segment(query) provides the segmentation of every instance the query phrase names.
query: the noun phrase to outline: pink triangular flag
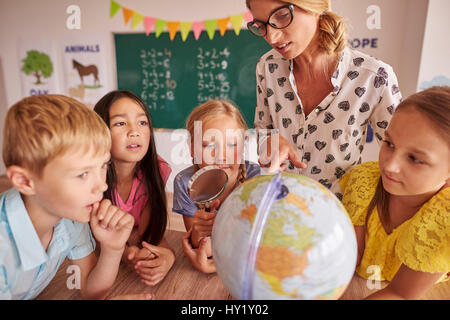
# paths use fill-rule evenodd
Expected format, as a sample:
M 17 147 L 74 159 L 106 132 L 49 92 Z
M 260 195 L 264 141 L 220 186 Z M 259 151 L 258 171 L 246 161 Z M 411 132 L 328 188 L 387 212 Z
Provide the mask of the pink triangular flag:
M 145 17 L 144 20 L 145 32 L 148 37 L 149 34 L 152 30 L 154 26 L 156 19 L 157 18 L 149 17 Z
M 244 17 L 247 22 L 249 22 L 253 20 L 253 16 L 251 12 L 249 11 L 248 11 L 244 13 Z
M 204 21 L 198 21 L 193 23 L 192 28 L 195 39 L 198 40 L 199 37 L 201 33 L 204 29 L 205 28 Z

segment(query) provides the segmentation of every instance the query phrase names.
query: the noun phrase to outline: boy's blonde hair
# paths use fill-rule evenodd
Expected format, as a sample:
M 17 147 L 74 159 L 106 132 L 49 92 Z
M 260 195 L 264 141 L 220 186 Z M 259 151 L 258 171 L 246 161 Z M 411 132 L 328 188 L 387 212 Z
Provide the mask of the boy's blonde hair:
M 25 168 L 40 176 L 47 163 L 56 157 L 61 156 L 70 149 L 84 149 L 87 153 L 93 146 L 96 154 L 109 152 L 111 147 L 111 140 L 109 130 L 103 121 L 95 112 L 76 100 L 62 95 L 39 95 L 25 98 L 13 105 L 7 112 L 3 134 L 3 159 L 6 167 L 17 165 Z
M 341 53 L 345 48 L 347 44 L 347 27 L 343 18 L 335 13 L 331 11 L 331 0 L 280 0 L 292 4 L 311 14 L 315 14 L 319 16 L 319 47 L 329 55 Z M 250 5 L 253 0 L 246 0 L 247 7 L 250 8 Z
M 243 131 L 247 131 L 248 127 L 239 109 L 230 102 L 223 100 L 210 100 L 193 109 L 193 110 L 186 120 L 186 129 L 189 133 L 191 137 L 191 144 L 193 144 L 194 134 L 194 122 L 199 121 L 206 122 L 217 117 L 226 116 L 230 117 L 236 121 L 236 122 Z M 244 163 L 240 165 L 240 173 L 238 177 L 238 182 L 243 183 L 246 179 L 246 174 L 245 165 Z M 194 163 L 194 171 L 198 171 L 198 166 Z

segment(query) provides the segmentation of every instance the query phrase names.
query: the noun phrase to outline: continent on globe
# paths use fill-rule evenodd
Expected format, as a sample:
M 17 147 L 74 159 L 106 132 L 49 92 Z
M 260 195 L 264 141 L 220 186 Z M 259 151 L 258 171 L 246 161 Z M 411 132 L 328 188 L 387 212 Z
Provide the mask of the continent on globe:
M 212 246 L 215 265 L 219 276 L 233 297 L 240 299 L 244 296 L 251 299 L 337 299 L 342 295 L 353 276 L 355 268 L 357 251 L 356 238 L 353 227 L 345 209 L 336 197 L 319 183 L 305 176 L 287 173 L 277 175 L 277 184 L 273 184 L 274 175 L 261 175 L 248 180 L 233 191 L 222 204 L 214 222 L 212 236 Z M 269 185 L 280 189 L 276 198 L 269 208 L 260 207 L 266 194 L 272 196 L 276 193 L 267 193 Z M 256 219 L 261 212 L 269 212 L 261 230 L 252 230 L 261 224 Z M 248 263 L 250 248 L 256 248 L 255 263 Z M 250 243 L 250 234 L 261 234 L 256 243 Z M 244 273 L 250 277 L 244 282 Z

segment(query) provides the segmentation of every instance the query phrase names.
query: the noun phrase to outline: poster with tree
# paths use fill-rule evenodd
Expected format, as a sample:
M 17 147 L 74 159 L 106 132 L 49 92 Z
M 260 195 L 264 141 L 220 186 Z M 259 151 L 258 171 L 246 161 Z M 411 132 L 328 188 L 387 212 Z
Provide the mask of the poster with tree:
M 19 62 L 22 86 L 22 92 L 24 97 L 32 95 L 56 93 L 60 94 L 61 92 L 59 87 L 57 70 L 56 65 L 56 47 L 51 41 L 32 39 L 21 39 L 19 47 Z

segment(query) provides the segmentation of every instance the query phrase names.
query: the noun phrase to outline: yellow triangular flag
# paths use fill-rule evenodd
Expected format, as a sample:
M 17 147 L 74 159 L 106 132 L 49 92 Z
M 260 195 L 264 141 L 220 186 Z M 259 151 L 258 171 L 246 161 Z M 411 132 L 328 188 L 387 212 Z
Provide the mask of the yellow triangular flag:
M 133 14 L 133 10 L 128 9 L 126 8 L 122 8 L 124 20 L 125 25 L 127 25 Z
M 132 18 L 132 29 L 134 29 L 141 24 L 144 18 L 145 17 L 141 14 L 137 12 L 134 12 Z
M 192 27 L 193 22 L 180 22 L 180 30 L 183 43 L 186 40 L 189 33 Z
M 225 18 L 219 19 L 218 18 L 217 23 L 219 27 L 220 35 L 222 36 L 224 35 L 227 28 L 228 22 L 230 21 L 230 17 Z
M 242 23 L 244 19 L 244 15 L 243 14 L 239 14 L 230 17 L 230 21 L 234 29 L 236 35 L 239 35 L 240 32 L 242 27 Z
M 169 30 L 169 34 L 170 40 L 173 40 L 177 32 L 180 25 L 180 22 L 177 22 L 171 21 L 167 23 L 167 26 Z

